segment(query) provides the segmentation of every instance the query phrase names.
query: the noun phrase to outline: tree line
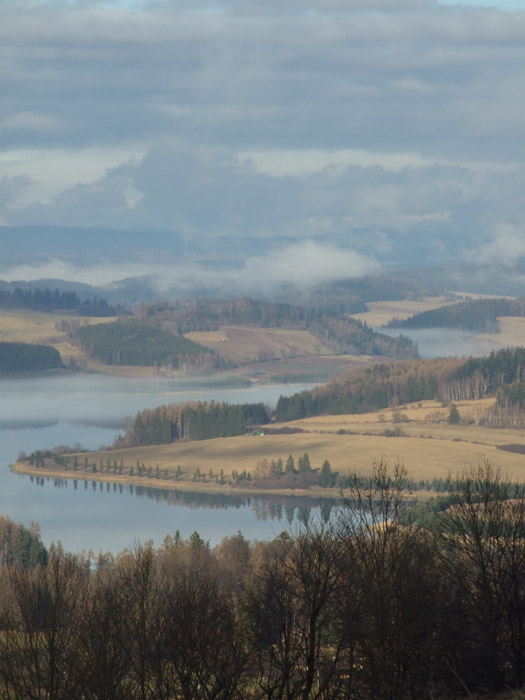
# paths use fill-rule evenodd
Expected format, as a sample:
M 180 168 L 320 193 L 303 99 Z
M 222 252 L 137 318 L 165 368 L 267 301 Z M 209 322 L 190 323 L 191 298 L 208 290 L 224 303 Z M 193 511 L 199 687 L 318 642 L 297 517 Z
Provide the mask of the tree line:
M 98 559 L 66 553 L 58 546 L 49 552 L 48 561 L 34 565 L 5 565 L 0 568 L 0 698 L 127 700 L 405 700 L 465 697 L 525 686 L 525 496 L 487 463 L 464 474 L 450 500 L 418 512 L 418 518 L 407 518 L 404 468 L 377 462 L 369 487 L 354 476 L 352 498 L 342 503 L 337 520 L 310 521 L 294 533 L 284 532 L 270 542 L 248 542 L 239 532 L 212 549 L 195 531 L 187 540 L 177 532 L 156 549 L 150 542 L 112 556 L 99 554 Z
M 46 312 L 59 311 L 73 311 L 80 315 L 99 317 L 115 316 L 125 312 L 123 308 L 109 305 L 105 299 L 82 299 L 74 292 L 56 289 L 52 291 L 48 288 L 23 289 L 19 287 L 12 289 L 4 286 L 0 291 L 0 308 L 15 308 L 36 310 Z
M 40 344 L 32 344 L 17 342 L 0 342 L 0 374 L 8 375 L 26 372 L 60 369 L 64 368 L 60 354 L 56 348 Z

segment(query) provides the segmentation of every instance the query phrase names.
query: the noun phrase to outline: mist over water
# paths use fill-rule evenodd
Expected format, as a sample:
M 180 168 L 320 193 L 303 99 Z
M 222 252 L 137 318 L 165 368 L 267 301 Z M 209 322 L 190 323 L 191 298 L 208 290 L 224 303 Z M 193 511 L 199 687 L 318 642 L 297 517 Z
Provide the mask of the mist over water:
M 456 329 L 446 328 L 420 329 L 397 329 L 380 327 L 375 329 L 382 333 L 395 337 L 401 334 L 408 337 L 417 343 L 420 356 L 424 358 L 449 357 L 454 356 L 463 357 L 487 355 L 494 350 L 507 347 L 508 343 L 489 340 L 475 333 Z
M 292 394 L 314 384 L 256 385 L 240 388 L 225 388 L 211 380 L 207 386 L 201 380 L 179 381 L 162 378 L 118 378 L 101 375 L 79 375 L 42 376 L 23 379 L 0 379 L 0 441 L 2 433 L 8 432 L 13 449 L 1 442 L 3 460 L 13 461 L 21 450 L 28 452 L 40 448 L 49 448 L 63 444 L 73 445 L 78 442 L 86 449 L 95 449 L 102 445 L 111 444 L 118 431 L 124 428 L 126 418 L 134 418 L 138 410 L 157 407 L 163 404 L 213 400 L 235 403 L 263 402 L 274 406 L 281 394 Z
M 213 545 L 240 529 L 248 539 L 267 539 L 304 518 L 306 511 L 321 510 L 314 502 L 299 503 L 296 498 L 286 505 L 270 503 L 265 498 L 222 501 L 220 496 L 205 503 L 196 495 L 192 498 L 176 492 L 164 492 L 154 489 L 120 487 L 110 484 L 25 476 L 11 473 L 8 467 L 22 451 L 29 453 L 37 449 L 80 443 L 83 448 L 92 449 L 111 444 L 128 417 L 133 417 L 139 410 L 174 402 L 215 400 L 234 403 L 263 402 L 274 406 L 280 395 L 289 395 L 314 385 L 271 385 L 240 388 L 225 388 L 212 381 L 205 387 L 201 380 L 180 382 L 163 378 L 135 379 L 80 374 L 0 380 L 0 512 L 27 526 L 32 521 L 39 522 L 45 545 L 61 540 L 66 549 L 77 552 L 87 550 L 117 552 L 139 540 L 151 539 L 159 546 L 165 535 L 178 529 L 187 538 L 195 530 Z

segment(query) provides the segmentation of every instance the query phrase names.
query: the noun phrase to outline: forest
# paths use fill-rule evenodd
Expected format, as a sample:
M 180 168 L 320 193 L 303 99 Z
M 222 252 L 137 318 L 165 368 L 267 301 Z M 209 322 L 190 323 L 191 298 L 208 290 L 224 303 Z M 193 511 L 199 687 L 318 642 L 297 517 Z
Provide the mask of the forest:
M 54 347 L 38 344 L 33 344 L 17 342 L 0 342 L 0 375 L 9 375 L 21 373 L 47 370 L 60 369 L 64 368 L 60 354 Z
M 215 352 L 182 336 L 178 336 L 149 324 L 135 320 L 119 320 L 113 323 L 106 323 L 79 327 L 75 332 L 74 339 L 88 356 L 95 358 L 107 365 L 131 365 L 142 366 L 169 365 L 175 369 L 185 364 L 202 369 L 225 367 L 224 363 Z
M 269 423 L 269 416 L 263 403 L 247 404 L 232 404 L 216 402 L 187 402 L 180 404 L 173 404 L 161 406 L 155 409 L 147 409 L 138 413 L 133 422 L 128 422 L 125 436 L 115 442 L 114 447 L 122 447 L 168 443 L 177 440 L 200 440 L 241 435 L 252 426 Z
M 379 460 L 367 485 L 356 475 L 352 482 L 352 497 L 344 501 L 332 521 L 310 520 L 294 532 L 283 532 L 270 542 L 248 542 L 240 532 L 212 548 L 195 532 L 186 540 L 175 531 L 156 549 L 152 543 L 137 544 L 115 556 L 102 553 L 97 557 L 67 553 L 55 545 L 41 561 L 3 561 L 0 570 L 0 699 L 31 698 L 114 700 L 374 700 L 449 700 L 481 693 L 493 698 L 501 691 L 525 686 L 525 497 L 523 488 L 502 478 L 497 469 L 486 462 L 461 475 L 450 494 L 427 507 L 407 508 L 404 467 Z
M 525 301 L 516 299 L 495 298 L 464 301 L 456 304 L 444 306 L 417 314 L 403 320 L 394 318 L 386 327 L 403 329 L 446 328 L 455 328 L 483 333 L 495 333 L 499 332 L 498 318 L 512 316 L 520 317 L 525 315 Z

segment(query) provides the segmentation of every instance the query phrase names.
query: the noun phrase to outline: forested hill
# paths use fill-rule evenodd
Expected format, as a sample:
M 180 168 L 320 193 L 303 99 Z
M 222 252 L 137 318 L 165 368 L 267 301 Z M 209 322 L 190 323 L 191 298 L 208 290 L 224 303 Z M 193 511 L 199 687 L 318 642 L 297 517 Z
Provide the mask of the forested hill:
M 62 369 L 64 366 L 60 355 L 56 348 L 44 345 L 23 343 L 19 342 L 0 342 L 0 375 L 11 375 L 26 372 L 30 372 L 57 369 Z
M 341 377 L 311 391 L 304 391 L 289 397 L 280 397 L 276 410 L 276 419 L 280 421 L 294 420 L 310 416 L 328 414 L 361 413 L 428 399 L 436 399 L 444 402 L 481 398 L 501 392 L 504 387 L 516 387 L 525 377 L 525 348 L 514 348 L 492 352 L 489 356 L 464 360 L 453 358 L 443 358 L 376 365 L 362 369 L 350 370 Z
M 168 328 L 179 334 L 195 331 L 214 331 L 225 325 L 245 325 L 266 328 L 281 328 L 307 330 L 337 354 L 354 354 L 377 355 L 399 359 L 410 359 L 418 356 L 417 347 L 408 337 L 395 338 L 375 332 L 365 324 L 350 317 L 316 310 L 308 310 L 304 308 L 283 303 L 274 303 L 246 298 L 234 300 L 195 300 L 191 302 L 165 303 L 142 305 L 135 312 L 141 318 L 157 319 L 163 327 Z
M 82 299 L 73 291 L 61 291 L 56 288 L 53 292 L 48 288 L 23 289 L 19 287 L 0 286 L 0 308 L 17 309 L 27 309 L 46 312 L 59 311 L 72 311 L 80 315 L 99 317 L 115 316 L 126 312 L 122 307 L 110 306 L 105 299 Z
M 175 369 L 184 364 L 201 368 L 215 368 L 222 367 L 223 363 L 214 351 L 183 337 L 155 327 L 150 324 L 134 320 L 121 321 L 83 326 L 76 331 L 75 340 L 88 355 L 99 360 L 107 365 L 127 365 L 142 366 L 169 365 Z
M 492 333 L 498 332 L 498 318 L 508 316 L 525 316 L 525 301 L 515 299 L 492 298 L 467 301 L 438 308 L 420 313 L 403 320 L 393 319 L 387 326 L 393 328 L 421 329 L 428 328 L 457 328 L 467 330 Z

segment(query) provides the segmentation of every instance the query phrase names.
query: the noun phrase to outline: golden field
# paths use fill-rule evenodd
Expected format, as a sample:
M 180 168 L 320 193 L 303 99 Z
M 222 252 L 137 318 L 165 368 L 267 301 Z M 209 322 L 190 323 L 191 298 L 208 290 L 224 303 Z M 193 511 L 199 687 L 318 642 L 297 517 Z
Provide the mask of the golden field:
M 183 474 L 176 488 L 213 488 L 215 483 L 195 484 L 192 477 L 197 470 L 204 474 L 223 472 L 226 482 L 234 470 L 253 473 L 260 460 L 284 459 L 291 453 L 296 460 L 307 451 L 313 468 L 319 468 L 327 458 L 333 470 L 343 474 L 371 472 L 374 460 L 384 457 L 391 463 L 400 462 L 406 466 L 409 476 L 416 480 L 443 478 L 477 465 L 487 459 L 512 478 L 525 482 L 525 456 L 497 449 L 498 444 L 525 444 L 525 430 L 487 428 L 479 425 L 454 425 L 433 422 L 439 415 L 446 420 L 448 410 L 432 400 L 410 405 L 395 412 L 391 409 L 365 414 L 316 417 L 288 423 L 273 424 L 270 428 L 298 428 L 305 432 L 290 434 L 251 435 L 202 441 L 194 441 L 79 454 L 79 464 L 83 465 L 86 455 L 90 464 L 123 463 L 124 480 L 145 484 L 147 479 L 137 477 L 137 464 L 152 468 L 154 476 L 158 465 L 162 476 L 167 469 L 168 481 L 152 479 L 151 485 L 174 487 L 173 478 L 179 465 Z M 481 401 L 459 402 L 457 406 L 461 415 L 474 419 L 494 401 L 487 399 Z M 78 470 L 74 478 L 89 478 L 120 479 L 110 474 L 94 474 Z M 400 437 L 386 437 L 383 433 L 398 428 L 403 432 Z M 129 470 L 134 467 L 134 478 L 130 478 Z M 64 476 L 73 477 L 70 469 Z
M 413 315 L 438 308 L 442 306 L 458 303 L 459 299 L 442 296 L 437 297 L 425 297 L 415 300 L 408 300 L 368 302 L 366 302 L 367 311 L 357 314 L 353 314 L 352 317 L 367 323 L 369 326 L 376 327 L 383 326 L 394 318 L 405 319 Z

